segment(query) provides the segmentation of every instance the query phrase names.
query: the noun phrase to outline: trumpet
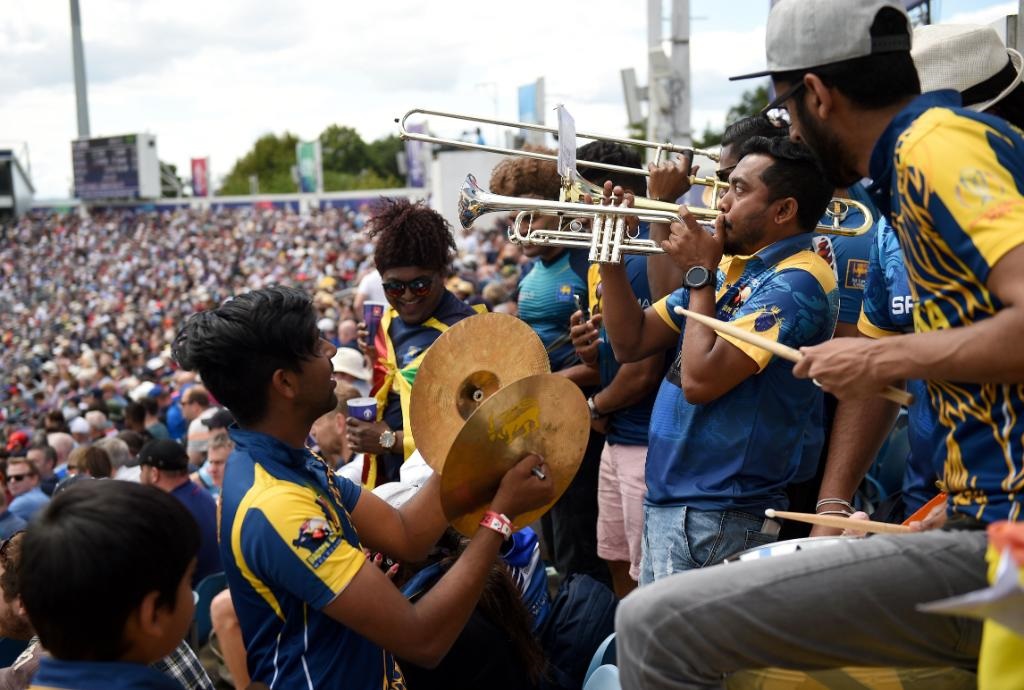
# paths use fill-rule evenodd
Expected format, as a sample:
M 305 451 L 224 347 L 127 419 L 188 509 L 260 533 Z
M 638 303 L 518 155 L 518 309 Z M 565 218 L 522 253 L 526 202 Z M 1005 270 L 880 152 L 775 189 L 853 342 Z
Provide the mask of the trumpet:
M 473 175 L 468 175 L 460 192 L 459 219 L 464 229 L 469 229 L 480 216 L 488 213 L 517 211 L 516 219 L 507 231 L 509 240 L 515 244 L 580 249 L 588 249 L 588 261 L 599 263 L 620 263 L 623 254 L 660 254 L 665 252 L 658 243 L 629 234 L 626 227 L 626 218 L 635 217 L 641 222 L 656 223 L 680 222 L 679 207 L 662 201 L 674 210 L 617 206 L 597 206 L 585 203 L 558 201 L 496 195 L 481 188 Z M 832 200 L 836 208 L 831 223 L 819 223 L 817 231 L 827 234 L 844 234 L 850 236 L 866 232 L 872 225 L 870 212 L 864 205 L 852 200 Z M 841 207 L 858 209 L 867 219 L 860 227 L 836 232 L 832 226 L 839 222 Z M 695 207 L 688 209 L 701 225 L 710 230 L 721 211 Z M 534 215 L 557 217 L 560 225 L 554 230 L 531 227 Z M 590 230 L 586 226 L 584 220 L 590 221 Z

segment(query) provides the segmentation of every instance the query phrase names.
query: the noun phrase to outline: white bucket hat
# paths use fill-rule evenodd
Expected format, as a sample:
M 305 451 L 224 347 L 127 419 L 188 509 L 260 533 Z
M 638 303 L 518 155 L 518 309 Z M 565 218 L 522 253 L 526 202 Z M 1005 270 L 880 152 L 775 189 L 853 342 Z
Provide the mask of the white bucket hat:
M 365 360 L 362 353 L 352 348 L 346 347 L 339 347 L 335 355 L 332 360 L 333 371 L 337 373 L 344 373 L 352 376 L 357 379 L 365 381 L 369 381 L 372 375 L 371 371 L 365 364 Z
M 919 74 L 922 93 L 942 89 L 953 89 L 962 93 L 995 77 L 1010 64 L 1015 74 L 1006 87 L 992 97 L 965 106 L 976 111 L 983 111 L 998 102 L 1014 90 L 1021 83 L 1024 60 L 1019 52 L 1005 46 L 993 28 L 980 25 L 970 25 L 937 24 L 917 27 L 914 32 L 912 49 L 911 53 Z

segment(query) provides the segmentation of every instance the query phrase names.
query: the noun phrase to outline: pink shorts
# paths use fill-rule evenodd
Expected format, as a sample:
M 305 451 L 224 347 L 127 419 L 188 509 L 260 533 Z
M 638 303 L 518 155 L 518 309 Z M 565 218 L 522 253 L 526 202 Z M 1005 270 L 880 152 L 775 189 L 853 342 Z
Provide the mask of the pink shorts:
M 601 456 L 598 491 L 597 553 L 604 560 L 630 562 L 630 575 L 635 581 L 639 576 L 643 521 L 643 502 L 646 490 L 645 478 L 646 446 L 612 445 L 606 443 Z

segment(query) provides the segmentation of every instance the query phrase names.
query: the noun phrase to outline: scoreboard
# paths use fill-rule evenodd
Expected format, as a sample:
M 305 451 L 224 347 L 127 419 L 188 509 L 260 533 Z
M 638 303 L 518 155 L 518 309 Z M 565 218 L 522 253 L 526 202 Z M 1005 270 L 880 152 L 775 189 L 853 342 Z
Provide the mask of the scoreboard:
M 75 196 L 82 200 L 144 199 L 159 198 L 161 193 L 159 160 L 157 156 L 155 136 L 148 134 L 129 134 L 117 136 L 76 140 L 72 142 L 72 150 Z

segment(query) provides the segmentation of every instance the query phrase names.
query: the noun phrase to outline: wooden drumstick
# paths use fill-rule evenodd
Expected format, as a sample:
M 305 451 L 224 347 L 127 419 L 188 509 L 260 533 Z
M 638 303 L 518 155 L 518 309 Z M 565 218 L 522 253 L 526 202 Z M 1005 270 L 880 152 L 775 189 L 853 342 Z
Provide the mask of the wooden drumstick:
M 826 527 L 865 532 L 872 532 L 888 534 L 903 534 L 912 532 L 911 528 L 905 525 L 893 524 L 867 520 L 855 520 L 845 517 L 785 511 L 779 511 L 772 509 L 765 509 L 765 515 L 770 518 L 781 518 Z
M 734 337 L 747 343 L 768 351 L 781 358 L 795 363 L 800 361 L 804 356 L 800 351 L 738 327 L 732 324 L 678 306 L 673 309 L 678 314 L 683 315 L 710 327 L 717 331 Z M 913 396 L 906 391 L 892 386 L 886 386 L 878 395 L 898 404 L 908 406 L 912 404 L 914 400 Z

